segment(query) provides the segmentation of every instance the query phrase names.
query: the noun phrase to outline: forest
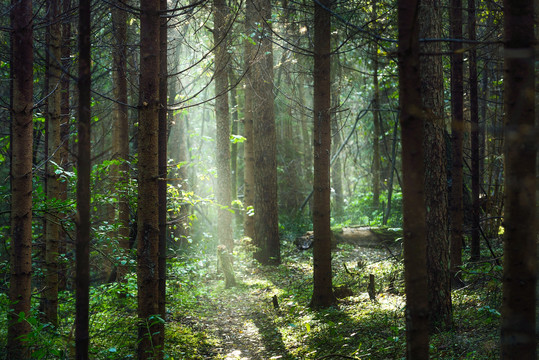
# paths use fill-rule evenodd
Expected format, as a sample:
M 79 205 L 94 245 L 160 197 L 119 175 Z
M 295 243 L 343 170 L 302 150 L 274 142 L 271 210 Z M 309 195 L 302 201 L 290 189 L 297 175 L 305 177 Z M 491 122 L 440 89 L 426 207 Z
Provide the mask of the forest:
M 537 359 L 539 333 L 537 268 L 538 125 L 538 65 L 539 10 L 533 0 L 139 0 L 0 0 L 0 360 L 55 359 L 315 360 L 332 359 Z

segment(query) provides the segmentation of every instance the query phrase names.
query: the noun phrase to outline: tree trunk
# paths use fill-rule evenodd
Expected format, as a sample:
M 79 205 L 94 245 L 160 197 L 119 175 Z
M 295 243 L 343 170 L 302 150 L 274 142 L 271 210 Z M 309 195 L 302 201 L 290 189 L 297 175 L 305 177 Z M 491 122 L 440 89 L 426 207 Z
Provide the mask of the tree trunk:
M 429 298 L 430 327 L 431 331 L 448 329 L 451 325 L 452 321 L 451 288 L 449 266 L 449 244 L 448 231 L 446 151 L 445 145 L 443 107 L 444 97 L 441 46 L 439 42 L 430 42 L 421 45 L 421 51 L 424 55 L 420 59 L 421 90 L 425 128 L 424 138 L 425 174 L 425 190 L 427 238 L 427 259 Z M 423 0 L 420 4 L 420 38 L 440 38 L 442 34 L 441 27 L 442 23 L 441 14 L 441 9 L 435 0 Z
M 461 49 L 461 45 L 454 41 L 451 45 L 451 119 L 451 150 L 452 148 L 450 213 L 451 223 L 451 264 L 452 282 L 454 287 L 461 285 L 458 273 L 462 264 L 463 222 L 463 135 L 464 131 L 463 108 L 463 55 Z M 451 37 L 454 39 L 462 39 L 462 0 L 451 0 L 450 13 Z
M 227 30 L 229 10 L 225 0 L 213 0 L 214 12 L 214 31 L 213 29 L 215 52 L 215 67 L 214 74 L 215 88 L 216 136 L 217 187 L 216 199 L 218 204 L 218 218 L 217 223 L 219 242 L 227 247 L 231 253 L 233 249 L 232 222 L 232 215 L 229 209 L 231 205 L 231 189 L 230 181 L 231 177 L 230 164 L 230 117 L 228 99 L 228 70 L 230 58 L 228 51 L 228 47 Z
M 428 316 L 429 312 L 426 251 L 426 220 L 424 186 L 425 177 L 423 148 L 424 126 L 420 88 L 421 86 L 419 68 L 419 26 L 418 22 L 419 0 L 398 0 L 398 17 L 399 39 L 398 53 L 399 57 L 399 94 L 402 149 L 403 230 L 404 238 L 405 281 L 407 309 L 406 320 L 407 346 L 407 359 L 429 359 L 429 336 L 428 332 L 429 320 Z
M 158 200 L 159 235 L 158 256 L 158 290 L 159 294 L 158 300 L 159 314 L 163 320 L 159 322 L 159 343 L 154 345 L 158 352 L 156 359 L 163 359 L 164 355 L 165 333 L 165 327 L 164 320 L 166 316 L 166 283 L 167 267 L 166 263 L 167 255 L 167 181 L 168 176 L 167 159 L 168 121 L 167 116 L 168 75 L 167 42 L 167 35 L 168 17 L 160 17 L 159 48 L 159 99 L 158 122 Z M 163 12 L 167 10 L 167 0 L 160 0 L 160 11 Z
M 56 167 L 61 165 L 60 151 L 61 143 L 60 127 L 61 115 L 61 53 L 62 38 L 59 17 L 61 12 L 59 0 L 49 0 L 49 7 L 48 18 L 49 22 L 48 31 L 48 92 L 49 96 L 47 100 L 47 125 L 46 130 L 47 142 L 46 187 L 46 191 L 48 204 L 54 204 L 59 198 L 60 191 L 59 184 L 59 178 L 56 174 Z M 58 205 L 52 205 L 46 214 L 45 239 L 45 288 L 43 309 L 45 321 L 57 326 L 58 322 L 58 266 L 60 231 Z
M 331 142 L 331 92 L 330 69 L 330 55 L 331 51 L 330 42 L 331 16 L 328 10 L 331 5 L 331 0 L 324 0 L 315 3 L 314 24 L 314 107 L 314 176 L 313 223 L 314 237 L 313 260 L 313 275 L 314 287 L 310 306 L 314 308 L 324 308 L 335 304 L 336 300 L 333 292 L 332 283 L 330 212 L 330 164 Z
M 536 244 L 537 237 L 536 210 L 536 185 L 537 130 L 534 126 L 535 117 L 534 66 L 534 7 L 533 0 L 504 0 L 504 53 L 505 69 L 504 73 L 505 141 L 504 153 L 505 157 L 505 177 L 504 262 L 501 337 L 502 359 L 537 359 L 535 326 Z
M 158 269 L 159 218 L 155 201 L 158 197 L 158 129 L 159 95 L 160 21 L 159 16 L 160 0 L 142 0 L 140 18 L 141 23 L 140 36 L 140 64 L 141 72 L 140 76 L 139 125 L 138 133 L 139 161 L 137 255 L 138 311 L 139 322 L 138 347 L 138 356 L 140 360 L 154 358 L 159 350 L 153 346 L 159 343 L 159 321 L 155 316 L 159 314 Z
M 244 236 L 248 237 L 254 240 L 255 235 L 254 224 L 254 198 L 255 194 L 254 189 L 254 158 L 253 109 L 253 88 L 255 76 L 253 67 L 255 61 L 254 56 L 257 50 L 250 40 L 246 39 L 244 42 L 244 62 L 246 69 L 244 99 L 244 136 L 246 139 L 244 143 L 244 198 L 243 205 L 246 210 L 244 216 Z M 255 21 L 256 11 L 254 4 L 252 0 L 246 1 L 245 18 L 245 33 L 250 34 L 255 31 L 256 27 Z
M 122 282 L 128 272 L 127 259 L 129 248 L 129 196 L 128 192 L 129 178 L 129 136 L 126 135 L 129 133 L 127 75 L 127 14 L 125 10 L 112 7 L 112 16 L 113 32 L 116 43 L 113 53 L 113 59 L 114 69 L 113 73 L 114 89 L 114 94 L 116 101 L 114 111 L 114 120 L 112 130 L 112 139 L 113 158 L 118 160 L 119 164 L 111 168 L 111 178 L 115 181 L 118 201 L 116 207 L 118 227 L 118 231 L 117 235 L 119 247 L 123 252 L 122 257 L 126 264 L 120 263 L 117 268 L 117 278 Z
M 78 89 L 79 97 L 78 120 L 77 195 L 77 218 L 78 222 L 76 244 L 76 315 L 75 319 L 76 329 L 75 333 L 76 351 L 76 359 L 88 360 L 89 340 L 89 287 L 90 273 L 89 269 L 90 227 L 91 223 L 90 214 L 90 200 L 91 196 L 90 189 L 91 159 L 91 29 L 91 8 L 89 0 L 80 0 L 79 5 L 79 70 Z
M 373 105 L 373 123 L 374 127 L 373 140 L 373 177 L 372 181 L 373 187 L 373 202 L 372 206 L 375 211 L 379 209 L 380 185 L 381 181 L 380 168 L 380 125 L 380 101 L 378 75 L 378 43 L 375 41 L 373 52 L 373 79 L 374 91 L 372 107 Z M 373 3 L 373 20 L 375 23 L 377 18 L 376 9 L 376 0 Z
M 331 62 L 332 66 L 331 76 L 332 78 L 331 98 L 332 102 L 331 110 L 332 110 L 331 116 L 332 138 L 332 156 L 336 154 L 342 143 L 341 128 L 338 121 L 339 117 L 340 97 L 340 84 L 342 72 L 340 67 L 338 54 L 335 54 Z M 344 200 L 342 180 L 342 166 L 341 157 L 337 156 L 335 159 L 330 171 L 331 180 L 331 184 L 334 191 L 334 216 L 338 218 L 344 215 Z
M 261 44 L 251 69 L 251 85 L 253 93 L 252 103 L 254 151 L 254 167 L 257 169 L 254 174 L 255 206 L 255 244 L 261 249 L 255 255 L 262 264 L 280 264 L 280 244 L 278 222 L 277 181 L 276 142 L 273 85 L 273 56 L 271 36 L 272 31 L 270 26 L 271 12 L 271 0 L 253 0 L 256 11 L 255 21 L 263 26 L 256 33 L 255 41 Z
M 469 68 L 470 112 L 471 134 L 471 167 L 472 189 L 472 222 L 471 245 L 471 255 L 472 261 L 479 260 L 480 256 L 480 229 L 479 196 L 479 134 L 478 111 L 478 91 L 477 64 L 476 47 L 470 47 L 469 58 L 468 64 Z M 476 40 L 476 27 L 475 0 L 468 0 L 468 28 L 469 38 L 472 42 Z
M 12 37 L 11 35 L 12 61 L 11 68 L 13 76 L 12 83 L 12 138 L 11 187 L 12 191 L 11 206 L 11 270 L 9 298 L 10 302 L 10 310 L 8 318 L 8 339 L 7 348 L 8 358 L 14 359 L 19 358 L 26 359 L 30 357 L 29 345 L 23 339 L 31 330 L 30 325 L 25 319 L 30 316 L 32 258 L 32 186 L 33 106 L 33 25 L 32 2 L 28 0 L 22 0 L 12 4 L 11 13 Z M 21 314 L 24 319 L 19 321 Z

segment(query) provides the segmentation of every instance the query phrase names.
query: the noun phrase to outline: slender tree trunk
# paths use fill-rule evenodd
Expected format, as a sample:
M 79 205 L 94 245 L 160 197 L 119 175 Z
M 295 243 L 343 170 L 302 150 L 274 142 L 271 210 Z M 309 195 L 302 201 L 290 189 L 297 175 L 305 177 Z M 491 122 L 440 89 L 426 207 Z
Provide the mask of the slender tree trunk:
M 255 194 L 254 189 L 254 158 L 253 109 L 253 92 L 252 88 L 255 80 L 255 76 L 253 68 L 255 59 L 254 56 L 258 50 L 251 42 L 249 38 L 244 41 L 244 62 L 246 69 L 244 99 L 244 136 L 246 139 L 244 143 L 244 207 L 246 210 L 244 216 L 244 236 L 248 237 L 254 240 L 255 235 L 254 224 L 254 198 Z M 250 34 L 255 31 L 256 27 L 255 20 L 256 10 L 252 0 L 246 1 L 245 18 L 245 33 Z
M 331 51 L 330 42 L 331 16 L 327 9 L 331 8 L 331 0 L 324 0 L 315 3 L 314 24 L 314 112 L 313 116 L 314 124 L 314 176 L 313 223 L 314 237 L 313 260 L 313 275 L 314 287 L 310 306 L 314 308 L 322 308 L 332 306 L 336 301 L 332 286 L 330 210 L 330 164 L 331 142 L 331 108 L 330 55 Z
M 155 358 L 160 350 L 153 346 L 159 343 L 159 320 L 154 316 L 159 315 L 158 266 L 159 230 L 159 216 L 155 201 L 158 197 L 158 182 L 159 177 L 158 160 L 158 132 L 160 48 L 160 20 L 159 16 L 160 0 L 141 0 L 140 56 L 139 127 L 138 131 L 139 177 L 137 249 L 138 316 L 139 320 L 138 349 L 138 356 L 139 360 Z
M 117 272 L 117 278 L 121 281 L 123 281 L 128 270 L 127 262 L 127 258 L 129 250 L 129 196 L 128 192 L 129 172 L 129 137 L 129 133 L 127 75 L 127 14 L 125 10 L 112 7 L 112 13 L 113 33 L 116 41 L 113 53 L 113 59 L 114 69 L 113 73 L 114 89 L 114 94 L 116 101 L 114 111 L 114 121 L 112 129 L 112 136 L 113 158 L 119 160 L 119 164 L 111 168 L 111 177 L 115 182 L 118 202 L 116 207 L 118 226 L 119 224 L 117 235 L 119 247 L 123 252 L 122 257 L 125 262 L 118 265 Z
M 233 69 L 229 63 L 228 70 L 229 85 L 231 86 L 230 93 L 231 121 L 231 134 L 238 135 L 239 113 L 237 98 L 237 85 L 236 87 L 237 80 Z M 238 142 L 231 143 L 230 158 L 231 180 L 231 199 L 235 201 L 238 197 L 237 193 L 238 165 Z M 238 213 L 236 210 L 236 216 Z
M 228 51 L 228 47 L 227 30 L 229 10 L 225 0 L 213 0 L 214 12 L 214 30 L 213 30 L 215 50 L 215 76 L 214 74 L 216 99 L 215 100 L 216 122 L 216 145 L 217 179 L 217 192 L 216 197 L 219 208 L 218 211 L 218 226 L 219 242 L 227 247 L 230 252 L 233 248 L 232 223 L 232 215 L 228 208 L 231 206 L 231 187 L 230 182 L 231 178 L 230 163 L 230 117 L 228 99 L 228 70 L 230 58 Z
M 61 165 L 60 151 L 61 143 L 60 125 L 61 119 L 61 48 L 62 44 L 61 29 L 59 18 L 61 12 L 59 0 L 49 0 L 48 29 L 48 92 L 49 96 L 47 100 L 47 151 L 48 161 L 46 167 L 46 193 L 49 204 L 58 200 L 60 192 L 58 175 L 56 175 L 56 167 Z M 57 327 L 58 321 L 58 266 L 60 233 L 59 214 L 56 206 L 52 206 L 46 215 L 45 238 L 45 276 L 44 313 L 44 320 Z
M 373 77 L 374 93 L 372 107 L 373 105 L 373 123 L 374 127 L 373 138 L 373 183 L 373 210 L 379 210 L 380 185 L 381 181 L 380 170 L 380 162 L 380 107 L 379 84 L 378 77 L 378 43 L 375 42 L 373 54 Z M 373 14 L 374 22 L 377 17 L 376 12 L 376 0 L 373 3 Z
M 393 136 L 392 147 L 390 170 L 390 176 L 388 184 L 387 207 L 384 214 L 383 223 L 384 226 L 387 225 L 390 216 L 391 210 L 392 198 L 393 188 L 395 169 L 397 149 L 397 145 L 398 135 L 397 133 L 398 129 L 398 121 L 395 121 L 393 132 Z
M 32 4 L 31 0 L 22 0 L 12 4 L 11 12 L 12 38 L 11 36 L 12 58 L 11 70 L 13 75 L 12 86 L 12 131 L 11 144 L 12 148 L 11 179 L 12 194 L 11 201 L 11 270 L 9 298 L 10 302 L 10 311 L 8 315 L 8 335 L 7 352 L 10 359 L 25 359 L 30 358 L 29 345 L 23 339 L 31 330 L 29 323 L 25 320 L 19 321 L 19 316 L 26 318 L 30 316 L 32 257 L 32 173 L 33 119 L 33 21 Z
M 280 244 L 278 224 L 277 183 L 276 139 L 273 86 L 273 56 L 271 36 L 272 32 L 270 23 L 271 13 L 271 0 L 253 0 L 256 11 L 255 21 L 262 25 L 257 33 L 255 41 L 260 42 L 260 48 L 251 69 L 251 78 L 253 90 L 252 106 L 253 111 L 252 116 L 256 115 L 253 121 L 254 157 L 254 165 L 256 169 L 254 176 L 255 186 L 255 243 L 261 250 L 255 255 L 262 264 L 280 264 Z M 253 80 L 255 74 L 258 78 Z
M 158 353 L 156 359 L 163 359 L 164 355 L 165 333 L 165 325 L 164 320 L 166 316 L 166 283 L 167 267 L 166 263 L 167 255 L 167 180 L 168 176 L 167 161 L 168 120 L 167 117 L 168 74 L 167 43 L 167 36 L 168 18 L 164 16 L 160 18 L 159 47 L 160 54 L 159 59 L 159 99 L 158 122 L 158 199 L 159 235 L 158 258 L 158 278 L 159 282 L 158 286 L 159 296 L 158 300 L 159 314 L 163 322 L 159 322 L 159 343 L 154 345 L 157 349 Z M 160 9 L 161 13 L 165 12 L 167 8 L 167 0 L 160 0 Z
M 423 159 L 424 125 L 420 87 L 421 87 L 419 68 L 419 27 L 418 20 L 419 0 L 398 0 L 398 17 L 399 39 L 398 53 L 399 57 L 399 94 L 402 149 L 403 228 L 404 238 L 405 279 L 407 309 L 406 322 L 407 346 L 407 358 L 411 360 L 429 359 L 429 336 L 428 332 L 429 322 L 428 316 L 429 312 L 426 251 L 426 220 L 424 186 L 425 173 Z
M 535 319 L 536 301 L 535 297 L 536 275 L 536 243 L 537 239 L 536 208 L 536 177 L 537 129 L 534 125 L 535 120 L 534 61 L 534 0 L 504 0 L 504 53 L 505 69 L 504 73 L 505 141 L 504 153 L 505 157 L 505 177 L 504 262 L 501 336 L 502 359 L 537 359 Z
M 469 54 L 469 62 L 468 60 L 469 72 L 470 106 L 471 138 L 471 167 L 472 189 L 472 222 L 471 245 L 471 254 L 472 260 L 479 260 L 480 256 L 480 231 L 479 186 L 479 134 L 478 111 L 478 92 L 477 63 L 476 48 L 471 46 Z M 475 0 L 468 0 L 468 31 L 470 40 L 476 41 L 476 21 Z
M 451 269 L 453 286 L 460 286 L 461 282 L 458 275 L 462 261 L 463 225 L 463 135 L 464 131 L 463 108 L 463 57 L 460 44 L 455 42 L 450 45 L 452 53 L 451 58 L 451 145 L 452 150 L 451 185 L 450 215 L 451 221 Z M 451 37 L 455 39 L 462 39 L 462 0 L 451 0 L 450 7 Z
M 331 109 L 332 111 L 331 117 L 332 135 L 332 157 L 338 150 L 342 143 L 341 129 L 339 123 L 340 91 L 341 71 L 338 53 L 332 59 L 332 73 L 331 71 L 332 79 L 331 97 L 332 103 Z M 344 200 L 342 180 L 342 166 L 341 157 L 337 157 L 331 167 L 331 184 L 334 191 L 334 217 L 341 217 L 344 213 Z
M 422 56 L 420 62 L 421 91 L 425 126 L 424 141 L 425 169 L 425 188 L 427 239 L 427 260 L 428 274 L 430 331 L 443 330 L 450 328 L 452 321 L 451 288 L 449 266 L 449 251 L 446 168 L 445 129 L 445 123 L 443 115 L 443 105 L 444 97 L 441 49 L 440 42 L 430 42 L 421 45 Z M 441 9 L 435 0 L 423 0 L 420 4 L 420 38 L 440 38 L 442 34 L 441 27 L 442 23 L 441 14 Z
M 75 319 L 76 327 L 75 336 L 77 360 L 88 360 L 89 340 L 89 264 L 90 230 L 91 221 L 90 216 L 90 204 L 91 142 L 91 42 L 90 38 L 91 32 L 91 9 L 89 0 L 80 0 L 79 5 L 79 68 L 78 89 L 79 97 L 78 120 L 77 197 L 77 218 L 78 222 L 76 244 L 76 315 Z

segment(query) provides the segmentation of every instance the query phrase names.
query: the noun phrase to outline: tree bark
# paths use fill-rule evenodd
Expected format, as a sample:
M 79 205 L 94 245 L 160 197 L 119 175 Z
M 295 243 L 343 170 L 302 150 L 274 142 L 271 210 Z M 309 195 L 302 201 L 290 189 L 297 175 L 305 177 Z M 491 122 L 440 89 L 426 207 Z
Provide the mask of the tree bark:
M 32 176 L 33 118 L 33 27 L 32 1 L 28 0 L 22 0 L 12 4 L 11 12 L 12 38 L 11 36 L 12 58 L 11 68 L 13 77 L 12 82 L 12 138 L 11 187 L 12 191 L 11 204 L 11 271 L 9 296 L 10 302 L 10 311 L 8 315 L 8 339 L 7 348 L 8 358 L 19 358 L 26 359 L 30 357 L 29 345 L 23 339 L 31 330 L 29 323 L 25 319 L 31 315 L 30 311 L 32 259 Z M 20 316 L 24 317 L 22 321 L 18 321 Z
M 271 15 L 271 0 L 253 0 L 256 11 L 255 21 L 261 26 L 257 32 L 255 41 L 261 43 L 251 68 L 252 105 L 254 152 L 254 166 L 256 170 L 254 174 L 255 210 L 255 224 L 254 243 L 261 249 L 254 255 L 262 264 L 280 264 L 280 244 L 278 224 L 277 183 L 276 139 L 273 85 L 273 56 L 271 36 L 272 32 L 270 23 Z
M 91 196 L 90 189 L 91 159 L 91 29 L 91 8 L 89 0 L 80 0 L 79 5 L 79 73 L 78 86 L 79 98 L 78 119 L 77 200 L 77 218 L 78 222 L 76 244 L 76 315 L 75 319 L 76 327 L 75 335 L 76 349 L 76 360 L 88 360 L 89 340 L 89 264 L 90 230 L 91 221 L 90 216 L 90 200 Z
M 314 67 L 313 71 L 314 81 L 314 112 L 313 116 L 314 124 L 314 176 L 313 223 L 314 237 L 313 260 L 313 275 L 314 287 L 310 306 L 314 308 L 324 308 L 335 304 L 336 300 L 333 292 L 332 281 L 331 248 L 330 209 L 330 165 L 331 143 L 331 96 L 330 57 L 331 49 L 330 44 L 331 16 L 328 10 L 331 6 L 331 0 L 324 0 L 315 3 L 314 24 Z
M 451 288 L 449 266 L 449 245 L 448 230 L 446 153 L 444 132 L 445 126 L 443 111 L 444 94 L 441 46 L 439 42 L 422 43 L 420 63 L 421 91 L 425 129 L 423 146 L 425 159 L 425 195 L 427 239 L 427 257 L 429 300 L 429 312 L 431 332 L 448 329 L 452 323 Z M 442 38 L 441 27 L 442 23 L 441 10 L 436 0 L 422 0 L 420 4 L 420 38 Z
M 213 0 L 214 20 L 214 29 L 213 29 L 215 52 L 215 67 L 214 78 L 215 84 L 216 140 L 217 184 L 217 190 L 216 197 L 218 205 L 218 218 L 217 225 L 219 237 L 219 242 L 227 247 L 231 253 L 233 249 L 232 222 L 232 215 L 229 209 L 231 205 L 231 189 L 230 181 L 231 177 L 230 162 L 230 117 L 228 99 L 228 70 L 230 58 L 228 51 L 228 42 L 227 35 L 228 15 L 229 11 L 225 0 Z
M 534 63 L 534 0 L 504 0 L 504 53 L 505 69 L 504 73 L 505 141 L 504 151 L 505 159 L 505 177 L 504 262 L 501 336 L 502 359 L 537 359 L 535 323 L 536 250 L 537 231 L 536 216 L 536 177 L 537 129 L 534 125 L 535 118 Z
M 420 88 L 421 86 L 419 68 L 419 27 L 418 20 L 419 0 L 398 0 L 398 17 L 399 39 L 398 53 L 399 59 L 399 94 L 402 149 L 403 228 L 404 241 L 405 281 L 407 309 L 406 320 L 407 348 L 407 359 L 429 359 L 429 338 L 428 329 L 429 323 L 428 314 L 429 307 L 427 286 L 426 237 L 426 220 L 424 186 L 425 173 L 423 160 L 424 126 Z
M 159 321 L 155 316 L 159 314 L 158 267 L 159 221 L 158 209 L 154 201 L 158 198 L 158 128 L 159 96 L 160 20 L 159 16 L 160 0 L 142 0 L 140 18 L 141 23 L 140 36 L 140 58 L 139 125 L 138 134 L 139 160 L 137 257 L 138 311 L 139 324 L 138 343 L 138 358 L 142 360 L 154 358 L 161 349 L 155 349 L 154 344 L 159 344 Z

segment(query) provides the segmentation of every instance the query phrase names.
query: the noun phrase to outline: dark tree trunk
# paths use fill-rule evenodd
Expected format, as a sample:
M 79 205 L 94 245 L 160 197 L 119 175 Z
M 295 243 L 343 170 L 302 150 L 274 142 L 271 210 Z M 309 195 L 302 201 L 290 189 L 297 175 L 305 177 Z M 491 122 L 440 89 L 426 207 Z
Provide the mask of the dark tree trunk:
M 444 97 L 441 46 L 439 42 L 422 43 L 421 50 L 422 54 L 420 63 L 421 90 L 425 128 L 424 141 L 425 171 L 425 188 L 427 239 L 427 255 L 430 328 L 432 332 L 449 328 L 452 322 L 451 288 L 449 266 L 449 250 L 447 196 L 447 182 L 445 136 L 445 124 L 443 112 L 443 105 Z M 420 38 L 440 38 L 442 34 L 442 24 L 441 9 L 435 0 L 423 0 L 420 4 Z
M 91 43 L 90 39 L 91 31 L 91 12 L 89 0 L 80 0 L 79 5 L 79 74 L 78 85 L 79 99 L 78 120 L 77 199 L 77 221 L 78 219 L 76 246 L 76 333 L 75 337 L 76 345 L 76 360 L 88 360 L 89 340 L 89 260 L 90 238 L 90 199 L 91 147 Z
M 19 358 L 26 359 L 30 357 L 29 345 L 22 338 L 32 330 L 26 320 L 18 321 L 21 313 L 26 317 L 30 316 L 32 257 L 32 152 L 33 140 L 33 34 L 32 29 L 33 25 L 32 2 L 28 0 L 22 0 L 13 3 L 11 10 L 11 23 L 13 31 L 11 39 L 12 55 L 11 71 L 13 76 L 12 83 L 12 128 L 11 145 L 12 149 L 11 176 L 12 197 L 11 202 L 11 270 L 9 298 L 10 302 L 10 310 L 8 318 L 8 339 L 7 348 L 8 358 L 15 359 Z
M 429 308 L 427 285 L 426 236 L 426 221 L 424 187 L 425 172 L 423 159 L 424 127 L 420 90 L 421 86 L 419 68 L 419 27 L 418 20 L 419 0 L 398 0 L 398 17 L 399 39 L 398 53 L 399 57 L 399 94 L 402 149 L 403 228 L 405 269 L 406 307 L 407 359 L 429 359 L 429 320 L 428 316 Z
M 534 0 L 504 0 L 504 48 L 505 74 L 504 78 L 505 136 L 505 178 L 504 263 L 501 337 L 502 359 L 537 359 L 535 322 L 536 253 L 537 227 L 536 220 L 536 175 L 537 129 L 534 125 L 535 118 L 534 65 Z
M 168 87 L 167 80 L 168 76 L 167 41 L 167 35 L 168 17 L 160 17 L 159 72 L 159 100 L 158 123 L 158 171 L 159 175 L 158 186 L 158 205 L 159 229 L 158 272 L 159 282 L 158 287 L 159 295 L 159 314 L 164 321 L 166 314 L 166 283 L 167 235 L 167 180 L 168 176 L 167 165 L 167 142 L 168 138 L 167 121 L 167 103 Z M 159 326 L 159 343 L 154 345 L 158 350 L 157 359 L 163 359 L 164 355 L 165 331 L 165 323 L 160 321 Z M 160 0 L 160 11 L 163 12 L 167 10 L 167 0 Z
M 314 237 L 313 260 L 313 275 L 314 287 L 310 306 L 314 308 L 324 308 L 335 304 L 336 300 L 333 292 L 332 283 L 330 208 L 330 164 L 331 142 L 331 93 L 330 70 L 330 42 L 331 16 L 327 9 L 331 8 L 331 0 L 325 0 L 315 3 L 314 24 L 314 115 L 314 176 L 313 223 Z
M 454 287 L 460 284 L 458 273 L 462 264 L 463 222 L 463 135 L 464 131 L 463 108 L 463 57 L 460 44 L 454 41 L 451 45 L 451 117 L 451 146 L 452 152 L 450 213 L 451 223 L 451 264 L 452 282 Z M 462 0 L 451 0 L 450 13 L 451 37 L 455 39 L 462 39 Z
M 231 206 L 231 189 L 230 181 L 231 177 L 230 164 L 230 117 L 228 99 L 228 70 L 230 58 L 228 51 L 227 29 L 228 17 L 229 11 L 225 0 L 213 0 L 214 22 L 214 31 L 213 29 L 215 52 L 215 71 L 214 75 L 215 87 L 216 143 L 217 181 L 217 189 L 216 198 L 219 207 L 217 225 L 218 230 L 219 242 L 227 247 L 230 252 L 233 250 L 232 219 L 232 215 L 228 208 Z
M 470 47 L 469 58 L 468 64 L 469 68 L 469 82 L 471 137 L 471 160 L 472 198 L 472 221 L 471 244 L 471 256 L 472 260 L 479 260 L 480 256 L 480 234 L 479 189 L 479 134 L 478 111 L 478 88 L 476 51 L 476 47 Z M 475 0 L 468 0 L 468 27 L 469 39 L 473 41 L 476 40 L 476 25 Z
M 159 350 L 152 345 L 159 343 L 159 320 L 154 317 L 159 314 L 158 260 L 159 236 L 159 216 L 155 201 L 158 197 L 158 181 L 159 177 L 158 160 L 158 133 L 160 48 L 160 20 L 159 16 L 160 0 L 141 0 L 140 59 L 139 124 L 138 135 L 139 159 L 137 257 L 138 309 L 139 326 L 138 343 L 138 356 L 139 360 L 154 358 Z

